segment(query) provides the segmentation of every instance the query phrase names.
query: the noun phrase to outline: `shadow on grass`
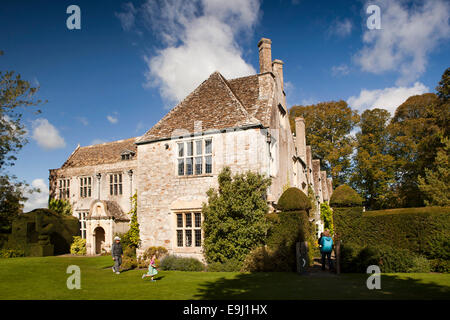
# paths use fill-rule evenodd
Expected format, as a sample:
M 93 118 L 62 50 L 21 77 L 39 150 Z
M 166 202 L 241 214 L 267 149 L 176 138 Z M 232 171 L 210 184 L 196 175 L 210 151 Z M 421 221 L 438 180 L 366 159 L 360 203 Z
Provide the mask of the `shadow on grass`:
M 330 299 L 336 300 L 349 299 L 389 299 L 450 300 L 450 292 L 449 275 L 435 275 L 424 283 L 424 279 L 429 278 L 427 274 L 414 275 L 410 277 L 406 275 L 381 275 L 381 290 L 369 290 L 366 285 L 368 275 L 362 274 L 344 274 L 336 277 L 299 275 L 292 273 L 243 273 L 231 278 L 224 277 L 214 281 L 202 283 L 195 297 L 197 299 L 251 299 L 290 300 L 307 299 L 311 300 Z

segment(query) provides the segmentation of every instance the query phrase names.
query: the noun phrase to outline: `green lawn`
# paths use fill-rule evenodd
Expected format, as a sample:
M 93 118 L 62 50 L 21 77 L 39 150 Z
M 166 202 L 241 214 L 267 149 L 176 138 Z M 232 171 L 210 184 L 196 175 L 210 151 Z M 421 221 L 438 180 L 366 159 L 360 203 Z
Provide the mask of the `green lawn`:
M 381 278 L 381 290 L 367 290 L 366 285 L 367 274 L 346 274 L 338 276 L 330 274 L 314 274 L 304 277 L 293 273 L 220 273 L 161 271 L 157 276 L 158 281 L 141 280 L 142 270 L 133 270 L 116 275 L 111 271 L 112 261 L 111 257 L 47 257 L 43 258 L 24 258 L 0 259 L 0 299 L 177 299 L 338 299 L 450 299 L 450 274 L 383 274 Z M 66 268 L 70 265 L 78 265 L 81 269 L 81 290 L 69 290 L 66 286 L 67 275 Z

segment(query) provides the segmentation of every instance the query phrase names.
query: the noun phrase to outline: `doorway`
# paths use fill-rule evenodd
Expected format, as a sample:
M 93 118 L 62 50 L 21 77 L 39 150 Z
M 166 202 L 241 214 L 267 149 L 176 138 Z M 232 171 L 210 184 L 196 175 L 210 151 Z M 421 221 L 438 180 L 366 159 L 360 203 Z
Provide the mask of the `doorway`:
M 104 243 L 105 239 L 105 232 L 103 228 L 102 227 L 98 227 L 94 230 L 95 238 L 95 253 L 97 254 L 101 254 L 102 250 L 102 243 Z

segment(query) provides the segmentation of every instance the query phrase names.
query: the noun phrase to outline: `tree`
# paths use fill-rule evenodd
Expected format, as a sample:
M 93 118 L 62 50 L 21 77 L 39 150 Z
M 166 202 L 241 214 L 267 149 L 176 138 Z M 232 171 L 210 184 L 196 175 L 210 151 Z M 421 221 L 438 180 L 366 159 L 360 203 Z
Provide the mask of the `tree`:
M 295 129 L 295 117 L 302 117 L 305 119 L 306 133 L 306 141 L 311 147 L 313 157 L 322 159 L 321 163 L 322 169 L 330 172 L 333 179 L 333 185 L 336 186 L 347 182 L 351 164 L 351 156 L 355 144 L 355 140 L 350 134 L 353 129 L 359 120 L 359 116 L 357 112 L 352 110 L 344 100 L 337 101 L 325 102 L 307 106 L 293 106 L 290 110 L 289 114 L 292 131 Z
M 27 199 L 23 195 L 23 189 L 28 186 L 23 182 L 17 182 L 15 176 L 8 175 L 5 171 L 6 167 L 14 165 L 17 153 L 27 141 L 25 135 L 26 134 L 25 127 L 22 121 L 22 113 L 17 110 L 39 105 L 41 101 L 34 98 L 38 90 L 36 87 L 32 87 L 28 81 L 22 80 L 20 74 L 17 74 L 13 71 L 0 71 L 0 232 L 10 232 L 12 220 L 24 209 L 21 203 Z M 4 52 L 0 50 L 0 57 Z M 40 191 L 32 189 L 29 191 Z
M 333 212 L 331 208 L 328 203 L 325 202 L 320 204 L 320 209 L 321 213 L 320 216 L 322 220 L 324 223 L 324 228 L 329 230 L 332 236 L 333 234 L 334 236 L 334 229 L 333 216 Z
M 385 109 L 376 109 L 364 111 L 361 116 L 361 120 L 359 124 L 360 130 L 356 135 L 357 144 L 356 148 L 357 152 L 354 158 L 354 167 L 351 179 L 353 185 L 364 197 L 366 206 L 371 209 L 381 209 L 393 206 L 393 192 L 391 187 L 395 181 L 395 164 L 394 157 L 389 153 L 390 137 L 386 129 L 390 118 L 390 113 Z
M 438 150 L 433 169 L 425 169 L 425 177 L 419 176 L 418 180 L 419 184 L 419 188 L 425 195 L 425 204 L 428 206 L 438 205 L 436 206 L 450 206 L 450 139 L 446 137 L 443 141 L 444 147 Z
M 396 179 L 400 202 L 398 205 L 406 207 L 417 206 L 422 206 L 424 203 L 423 193 L 418 189 L 418 176 L 425 176 L 425 169 L 432 169 L 433 164 L 438 148 L 442 147 L 442 138 L 447 135 L 445 124 L 448 120 L 444 119 L 449 112 L 446 108 L 446 104 L 441 102 L 436 94 L 430 93 L 410 97 L 401 105 L 397 109 L 393 118 L 388 127 L 392 145 L 390 154 L 394 157 L 396 164 Z
M 208 263 L 218 262 L 223 263 L 229 260 L 242 262 L 252 249 L 264 243 L 266 233 L 269 227 L 265 217 L 268 211 L 268 206 L 266 202 L 266 192 L 272 181 L 258 173 L 249 172 L 232 176 L 230 168 L 225 167 L 218 177 L 219 186 L 218 190 L 212 188 L 207 191 L 208 203 L 203 205 L 202 211 L 204 218 L 203 226 L 204 236 L 203 250 Z
M 48 209 L 52 210 L 57 213 L 64 216 L 71 216 L 72 214 L 72 208 L 70 202 L 66 200 L 62 199 L 49 199 L 48 205 Z

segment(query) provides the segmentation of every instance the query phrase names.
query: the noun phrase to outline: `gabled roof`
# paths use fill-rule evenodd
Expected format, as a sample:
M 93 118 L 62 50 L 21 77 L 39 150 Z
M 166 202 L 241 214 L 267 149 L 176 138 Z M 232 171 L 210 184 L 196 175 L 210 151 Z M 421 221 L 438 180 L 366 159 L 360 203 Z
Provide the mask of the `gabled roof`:
M 113 163 L 121 161 L 122 152 L 126 151 L 131 151 L 137 154 L 137 145 L 135 144 L 136 138 L 132 138 L 128 139 L 111 142 L 83 147 L 78 147 L 61 167 L 63 169 L 75 167 L 87 166 Z
M 261 119 L 261 103 L 258 99 L 259 93 L 258 75 L 240 78 L 227 81 L 220 73 L 216 71 L 165 116 L 137 141 L 137 144 L 165 139 L 169 139 L 173 135 L 186 135 L 186 131 L 193 134 L 199 128 L 194 129 L 194 124 L 201 121 L 201 131 L 218 130 L 241 127 L 263 125 L 267 123 L 263 116 Z M 178 134 L 182 129 L 185 133 L 183 134 Z

